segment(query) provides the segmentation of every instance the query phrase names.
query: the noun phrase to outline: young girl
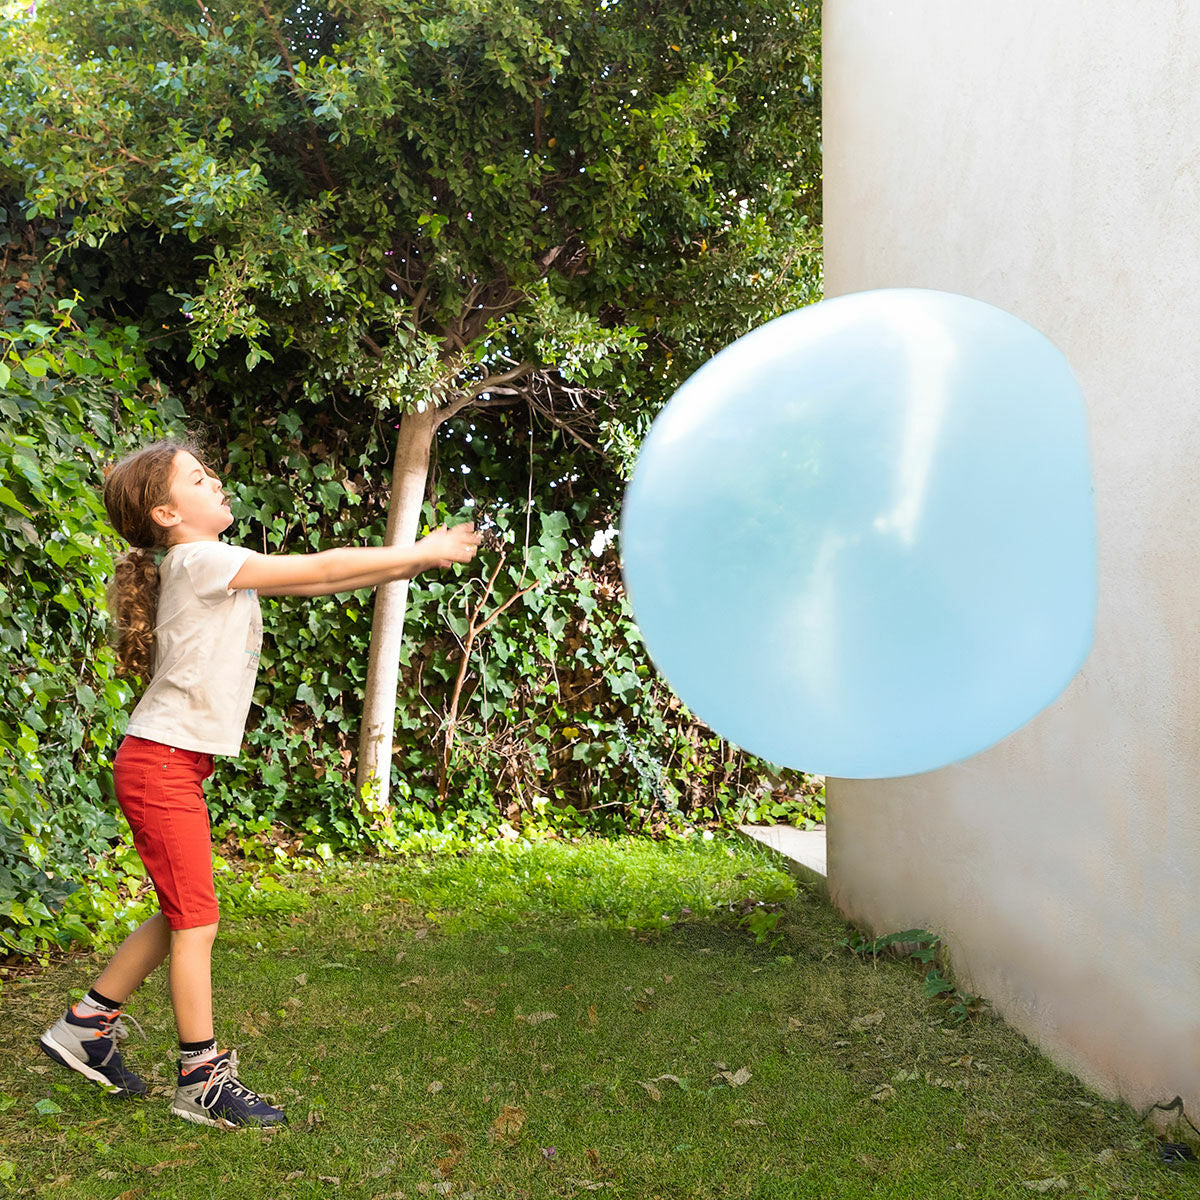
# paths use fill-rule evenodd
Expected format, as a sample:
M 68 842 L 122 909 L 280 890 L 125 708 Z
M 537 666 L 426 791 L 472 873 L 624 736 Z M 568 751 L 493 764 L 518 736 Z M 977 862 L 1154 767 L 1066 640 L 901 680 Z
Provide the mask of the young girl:
M 119 630 L 118 658 L 126 670 L 150 677 L 114 759 L 116 795 L 156 891 L 161 910 L 128 936 L 86 996 L 41 1037 L 41 1047 L 51 1058 L 122 1096 L 145 1094 L 147 1085 L 123 1064 L 118 1043 L 127 1036 L 121 1010 L 132 993 L 168 955 L 170 992 L 181 1046 L 173 1112 L 184 1119 L 208 1125 L 281 1124 L 286 1117 L 238 1080 L 236 1051 L 217 1051 L 213 1023 L 209 959 L 219 923 L 211 863 L 211 832 L 201 784 L 213 771 L 213 755 L 238 755 L 257 673 L 262 628 L 258 595 L 317 596 L 369 587 L 472 559 L 480 540 L 471 524 L 437 530 L 411 547 L 341 548 L 305 555 L 264 555 L 219 541 L 233 519 L 219 479 L 187 446 L 163 442 L 152 445 L 118 463 L 107 475 L 103 497 L 111 522 L 134 549 L 119 563 L 112 590 Z M 157 568 L 153 551 L 167 550 Z

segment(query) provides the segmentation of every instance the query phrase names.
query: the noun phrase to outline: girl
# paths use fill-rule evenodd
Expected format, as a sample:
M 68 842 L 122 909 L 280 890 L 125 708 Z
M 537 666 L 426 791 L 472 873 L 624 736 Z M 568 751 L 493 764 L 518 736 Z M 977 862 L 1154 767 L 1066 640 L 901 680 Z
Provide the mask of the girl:
M 205 1125 L 285 1124 L 285 1115 L 238 1080 L 236 1051 L 217 1051 L 213 1023 L 209 958 L 219 923 L 211 865 L 211 832 L 201 784 L 213 771 L 213 755 L 238 755 L 257 670 L 261 638 L 260 595 L 317 596 L 369 587 L 472 559 L 480 540 L 471 524 L 437 530 L 411 547 L 341 548 L 305 555 L 264 555 L 219 541 L 233 519 L 219 479 L 187 446 L 161 441 L 119 462 L 107 475 L 103 497 L 111 522 L 134 549 L 119 563 L 111 592 L 119 629 L 118 660 L 125 670 L 151 679 L 130 720 L 113 764 L 117 798 L 157 894 L 160 910 L 126 938 L 86 996 L 41 1037 L 41 1048 L 56 1061 L 122 1096 L 145 1094 L 147 1085 L 123 1063 L 118 1044 L 127 1036 L 121 1010 L 132 993 L 168 955 L 170 991 L 181 1049 L 173 1114 Z M 156 568 L 153 551 L 167 550 Z

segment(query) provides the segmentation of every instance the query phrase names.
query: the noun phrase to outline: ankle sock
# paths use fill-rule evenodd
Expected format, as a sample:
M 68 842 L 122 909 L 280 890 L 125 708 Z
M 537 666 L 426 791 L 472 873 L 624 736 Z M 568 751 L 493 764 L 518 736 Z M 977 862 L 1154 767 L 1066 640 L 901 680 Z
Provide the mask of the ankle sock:
M 72 1007 L 76 1016 L 83 1017 L 94 1016 L 100 1014 L 111 1014 L 121 1011 L 122 1004 L 103 995 L 92 989 L 78 1002 Z
M 196 1042 L 180 1043 L 180 1064 L 182 1069 L 190 1069 L 216 1056 L 218 1052 L 214 1038 Z

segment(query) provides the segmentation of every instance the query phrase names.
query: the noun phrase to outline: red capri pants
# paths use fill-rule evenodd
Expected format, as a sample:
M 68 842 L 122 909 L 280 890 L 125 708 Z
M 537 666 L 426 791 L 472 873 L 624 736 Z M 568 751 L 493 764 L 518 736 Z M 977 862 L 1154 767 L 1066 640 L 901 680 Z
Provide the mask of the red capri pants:
M 114 781 L 118 802 L 131 828 L 136 849 L 153 882 L 163 914 L 171 929 L 185 929 L 216 923 L 219 912 L 213 884 L 211 826 L 201 784 L 213 773 L 213 756 L 127 735 L 120 743 L 114 763 Z

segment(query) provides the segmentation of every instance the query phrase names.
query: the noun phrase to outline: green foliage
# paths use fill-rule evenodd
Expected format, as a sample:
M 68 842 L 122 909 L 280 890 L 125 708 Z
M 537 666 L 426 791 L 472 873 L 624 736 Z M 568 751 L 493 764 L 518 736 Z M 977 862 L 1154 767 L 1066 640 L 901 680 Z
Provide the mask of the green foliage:
M 7 318 L 0 331 L 0 554 L 8 568 L 0 592 L 0 628 L 4 669 L 0 679 L 0 937 L 8 947 L 28 951 L 50 928 L 61 941 L 87 937 L 88 917 L 110 922 L 123 908 L 121 894 L 142 871 L 133 853 L 108 855 L 109 842 L 119 837 L 109 764 L 131 694 L 130 684 L 116 678 L 114 653 L 106 645 L 105 587 L 112 568 L 111 535 L 100 498 L 98 464 L 133 438 L 150 437 L 180 417 L 178 406 L 151 385 L 138 346 L 137 328 L 81 328 L 74 299 L 53 300 L 34 258 L 18 259 L 4 281 Z M 91 880 L 85 896 L 71 897 L 83 875 Z M 11 228 L 5 224 L 0 233 L 11 244 Z
M 447 426 L 438 447 L 442 501 L 425 506 L 426 525 L 471 514 L 485 496 L 526 494 L 526 503 L 493 501 L 485 507 L 490 539 L 474 567 L 418 580 L 411 589 L 398 700 L 391 814 L 352 804 L 352 763 L 368 653 L 370 595 L 264 601 L 265 643 L 243 757 L 218 762 L 213 808 L 220 832 L 235 837 L 283 821 L 311 846 L 372 843 L 417 850 L 520 830 L 627 829 L 657 833 L 754 814 L 758 819 L 802 821 L 819 812 L 820 785 L 788 777 L 736 751 L 694 720 L 653 671 L 624 596 L 610 532 L 615 515 L 598 479 L 584 479 L 588 458 L 559 452 L 559 477 L 537 486 L 538 469 L 506 456 L 481 419 Z M 235 410 L 236 435 L 225 469 L 238 525 L 229 536 L 268 551 L 294 551 L 383 538 L 387 480 L 373 463 L 374 431 L 342 427 L 318 409 L 264 421 L 247 409 Z M 444 739 L 469 627 L 495 616 L 471 645 L 450 762 L 443 761 Z
M 303 9 L 215 0 L 196 13 L 158 0 L 45 0 L 34 17 L 0 26 L 0 56 L 8 83 L 0 96 L 0 166 L 24 189 L 31 216 L 73 215 L 60 249 L 73 263 L 98 255 L 149 294 L 148 307 L 168 331 L 164 350 L 240 376 L 270 360 L 309 396 L 374 412 L 481 396 L 497 401 L 487 383 L 514 374 L 507 387 L 561 415 L 589 408 L 613 451 L 624 456 L 665 394 L 712 351 L 767 317 L 814 298 L 818 285 L 819 143 L 819 30 L 813 5 L 772 1 L 596 4 L 581 0 L 362 0 Z

